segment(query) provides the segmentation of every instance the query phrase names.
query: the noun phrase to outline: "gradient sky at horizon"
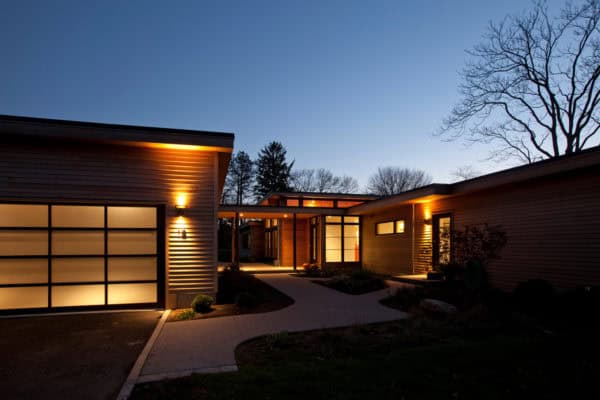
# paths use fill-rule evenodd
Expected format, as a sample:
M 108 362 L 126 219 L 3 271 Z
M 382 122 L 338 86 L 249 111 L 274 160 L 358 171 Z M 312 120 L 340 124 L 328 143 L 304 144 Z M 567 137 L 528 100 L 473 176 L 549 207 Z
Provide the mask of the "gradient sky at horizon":
M 499 21 L 508 13 L 521 12 L 532 4 L 521 0 L 479 0 L 405 2 L 401 1 L 74 1 L 23 1 L 3 1 L 0 17 L 0 44 L 3 50 L 0 66 L 0 114 L 18 115 L 99 122 L 234 132 L 236 136 L 235 149 L 247 151 L 253 158 L 271 140 L 282 141 L 297 168 L 328 168 L 337 174 L 354 176 L 362 186 L 379 165 L 419 168 L 431 174 L 436 182 L 452 182 L 451 171 L 466 164 L 481 172 L 492 172 L 515 164 L 485 161 L 489 150 L 482 146 L 466 148 L 460 142 L 447 143 L 432 135 L 458 98 L 459 72 L 467 59 L 465 51 L 480 41 L 490 20 Z M 562 6 L 562 1 L 548 1 L 552 10 Z

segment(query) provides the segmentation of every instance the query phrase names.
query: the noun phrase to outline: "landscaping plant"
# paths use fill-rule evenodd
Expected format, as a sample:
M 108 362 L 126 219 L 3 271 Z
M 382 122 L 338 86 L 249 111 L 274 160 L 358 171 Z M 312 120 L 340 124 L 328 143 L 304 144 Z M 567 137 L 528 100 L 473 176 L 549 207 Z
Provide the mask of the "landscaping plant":
M 195 311 L 201 313 L 206 313 L 212 310 L 212 305 L 214 304 L 214 300 L 211 296 L 200 294 L 193 299 L 191 304 L 191 308 Z

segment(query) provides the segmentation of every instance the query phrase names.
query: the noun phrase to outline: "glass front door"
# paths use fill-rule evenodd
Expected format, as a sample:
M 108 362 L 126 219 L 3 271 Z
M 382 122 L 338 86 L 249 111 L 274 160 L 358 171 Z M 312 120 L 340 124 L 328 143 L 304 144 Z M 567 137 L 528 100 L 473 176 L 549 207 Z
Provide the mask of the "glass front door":
M 451 214 L 440 214 L 433 216 L 433 235 L 432 239 L 433 249 L 432 256 L 433 254 L 433 266 L 436 266 L 451 263 L 452 242 L 451 244 L 452 217 Z

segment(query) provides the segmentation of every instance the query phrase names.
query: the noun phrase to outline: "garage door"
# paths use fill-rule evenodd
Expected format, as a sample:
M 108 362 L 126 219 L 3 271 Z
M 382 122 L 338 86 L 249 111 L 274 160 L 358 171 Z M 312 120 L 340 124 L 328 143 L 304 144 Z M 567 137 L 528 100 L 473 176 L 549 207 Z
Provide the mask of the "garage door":
M 163 278 L 161 247 L 162 240 L 158 227 L 158 207 L 141 206 L 79 205 L 56 204 L 0 204 L 0 312 L 31 310 L 61 310 L 87 308 L 115 308 L 159 305 Z

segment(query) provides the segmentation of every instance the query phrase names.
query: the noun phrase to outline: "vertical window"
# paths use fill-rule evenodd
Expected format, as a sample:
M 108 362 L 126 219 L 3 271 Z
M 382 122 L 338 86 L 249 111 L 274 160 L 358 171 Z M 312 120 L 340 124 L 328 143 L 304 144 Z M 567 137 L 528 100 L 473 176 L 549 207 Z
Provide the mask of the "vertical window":
M 326 216 L 325 235 L 325 262 L 360 262 L 360 217 L 353 217 Z

